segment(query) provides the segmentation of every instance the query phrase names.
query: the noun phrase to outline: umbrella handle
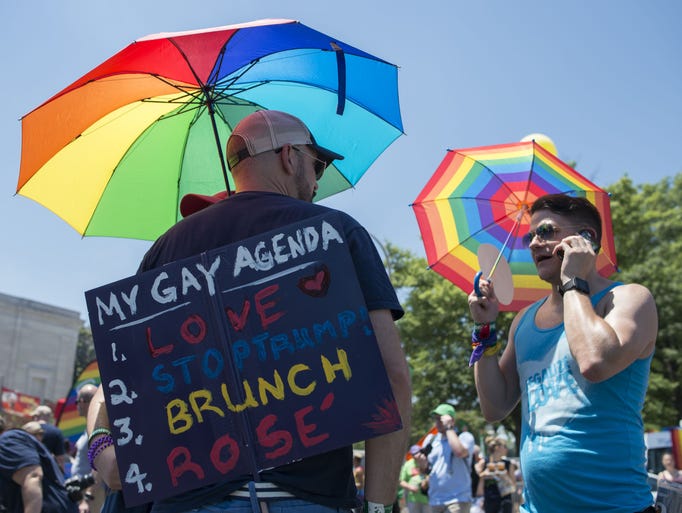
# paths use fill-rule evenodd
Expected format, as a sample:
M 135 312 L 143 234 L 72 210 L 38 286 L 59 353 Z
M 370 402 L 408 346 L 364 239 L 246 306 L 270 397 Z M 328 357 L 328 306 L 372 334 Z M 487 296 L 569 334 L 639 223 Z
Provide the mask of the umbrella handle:
M 475 275 L 474 280 L 474 290 L 477 297 L 481 297 L 482 296 L 479 285 L 480 279 L 482 275 L 482 271 L 478 271 Z

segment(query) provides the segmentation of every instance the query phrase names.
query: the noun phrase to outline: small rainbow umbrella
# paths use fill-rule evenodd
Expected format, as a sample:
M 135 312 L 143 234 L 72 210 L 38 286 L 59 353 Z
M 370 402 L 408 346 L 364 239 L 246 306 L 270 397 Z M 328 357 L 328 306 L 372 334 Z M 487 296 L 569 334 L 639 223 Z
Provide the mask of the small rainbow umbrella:
M 534 141 L 524 142 L 448 151 L 444 159 L 412 205 L 422 235 L 428 262 L 431 268 L 442 275 L 468 294 L 474 289 L 474 278 L 481 268 L 481 257 L 492 245 L 499 255 L 489 270 L 491 274 L 500 260 L 509 266 L 513 295 L 508 303 L 500 305 L 501 310 L 516 311 L 546 295 L 550 289 L 550 285 L 539 278 L 529 249 L 524 246 L 522 236 L 528 232 L 530 220 L 529 208 L 537 198 L 546 194 L 562 193 L 587 198 L 596 206 L 602 217 L 602 231 L 601 250 L 597 259 L 597 267 L 600 274 L 607 276 L 617 270 L 609 201 L 608 194 Z
M 319 144 L 346 156 L 328 167 L 319 184 L 316 201 L 354 186 L 372 163 L 403 132 L 398 97 L 397 66 L 295 21 L 265 20 L 192 31 L 150 35 L 133 42 L 22 118 L 22 151 L 17 193 L 37 202 L 56 213 L 82 235 L 154 239 L 180 219 L 179 202 L 186 193 L 213 194 L 231 187 L 223 150 L 233 127 L 245 116 L 259 109 L 283 110 L 298 117 L 307 124 Z

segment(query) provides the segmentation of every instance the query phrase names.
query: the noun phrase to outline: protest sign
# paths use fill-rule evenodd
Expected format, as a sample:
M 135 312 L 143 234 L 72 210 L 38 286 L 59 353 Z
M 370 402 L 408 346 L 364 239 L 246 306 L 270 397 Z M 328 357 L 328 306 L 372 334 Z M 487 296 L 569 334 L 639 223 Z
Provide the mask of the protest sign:
M 248 480 L 262 469 L 274 467 L 400 429 L 401 422 L 337 213 L 325 214 L 86 292 L 86 298 L 126 504 L 130 506 L 181 493 L 219 481 Z

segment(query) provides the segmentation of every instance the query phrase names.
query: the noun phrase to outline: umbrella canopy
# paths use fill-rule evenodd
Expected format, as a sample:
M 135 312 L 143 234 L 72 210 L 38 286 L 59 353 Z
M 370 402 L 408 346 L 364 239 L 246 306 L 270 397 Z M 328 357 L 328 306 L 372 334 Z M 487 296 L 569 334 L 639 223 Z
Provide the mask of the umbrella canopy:
M 21 164 L 17 192 L 54 211 L 82 235 L 115 236 L 153 240 L 180 219 L 179 201 L 186 192 L 212 194 L 231 186 L 222 151 L 232 128 L 245 116 L 261 108 L 286 111 L 305 121 L 319 144 L 346 156 L 328 168 L 319 184 L 318 200 L 355 185 L 370 165 L 403 131 L 398 98 L 397 67 L 293 20 L 262 20 L 249 23 L 188 32 L 156 34 L 137 40 L 23 117 Z
M 531 205 L 540 196 L 559 193 L 585 197 L 596 206 L 602 217 L 602 231 L 601 250 L 597 259 L 597 267 L 600 274 L 607 276 L 616 271 L 616 258 L 608 194 L 534 141 L 447 151 L 444 159 L 412 205 L 422 235 L 429 266 L 468 294 L 473 290 L 474 277 L 481 267 L 480 254 L 485 261 L 490 245 L 495 246 L 509 266 L 513 283 L 513 296 L 508 304 L 500 304 L 501 310 L 516 311 L 546 295 L 551 286 L 539 278 L 529 249 L 524 245 L 522 238 L 529 230 Z

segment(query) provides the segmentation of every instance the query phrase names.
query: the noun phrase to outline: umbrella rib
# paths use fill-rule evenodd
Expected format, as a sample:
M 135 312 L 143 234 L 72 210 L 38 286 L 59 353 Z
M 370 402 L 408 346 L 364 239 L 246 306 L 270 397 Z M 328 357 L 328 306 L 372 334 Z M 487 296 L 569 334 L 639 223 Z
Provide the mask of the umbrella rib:
M 204 104 L 208 110 L 214 135 L 219 159 L 228 196 L 232 194 L 231 193 L 228 176 L 228 172 L 226 164 L 215 118 L 214 100 L 211 94 L 214 87 L 203 83 L 194 69 L 183 50 L 177 45 L 174 38 L 167 38 L 175 47 L 185 61 L 189 69 L 193 75 L 203 94 L 204 98 Z M 226 44 L 221 49 L 221 55 L 224 54 Z M 214 63 L 214 72 L 216 67 Z
M 450 247 L 444 252 L 443 257 L 437 259 L 435 263 L 428 266 L 431 267 L 442 260 L 445 255 L 449 254 L 457 247 L 462 245 L 469 240 L 474 239 L 476 233 L 484 232 L 498 224 L 500 220 L 515 214 L 517 218 L 514 229 L 515 233 L 513 234 L 514 240 L 518 237 L 518 233 L 520 229 L 520 218 L 526 210 L 515 205 L 516 211 L 508 212 L 505 215 L 494 218 L 491 222 L 483 226 L 474 233 L 468 233 L 464 239 L 457 242 L 454 246 Z M 463 196 L 456 198 L 459 200 L 471 200 L 478 202 L 495 203 L 501 205 L 507 205 L 510 203 L 489 199 L 482 200 L 481 198 L 471 196 Z M 438 198 L 427 202 L 423 202 L 423 204 L 450 201 L 450 198 Z M 512 249 L 509 248 L 507 261 L 511 262 Z M 504 245 L 500 251 L 500 255 L 505 248 Z M 505 242 L 506 245 L 510 237 Z
M 518 199 L 517 193 L 508 186 L 504 180 L 487 165 L 483 164 L 478 160 L 466 154 L 462 154 L 467 158 L 477 163 L 483 167 L 492 177 L 497 182 L 509 192 L 509 195 L 513 195 L 514 197 Z M 527 196 L 522 199 L 525 200 Z

